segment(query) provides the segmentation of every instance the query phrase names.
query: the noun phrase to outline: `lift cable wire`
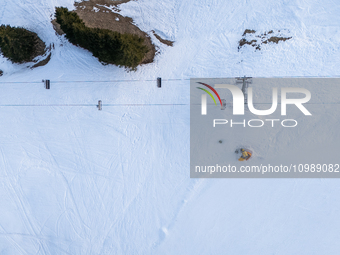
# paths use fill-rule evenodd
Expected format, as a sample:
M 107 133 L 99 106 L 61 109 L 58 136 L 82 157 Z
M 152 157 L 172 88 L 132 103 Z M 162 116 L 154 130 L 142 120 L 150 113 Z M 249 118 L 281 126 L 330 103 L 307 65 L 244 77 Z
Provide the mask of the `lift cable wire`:
M 101 80 L 95 81 L 91 80 L 79 81 L 56 81 L 50 80 L 50 82 L 54 84 L 61 83 L 110 83 L 129 82 L 154 82 L 158 81 L 155 79 L 151 79 L 153 80 Z M 7 81 L 9 82 L 4 81 L 6 82 L 0 82 L 0 84 L 22 84 L 20 83 L 27 84 L 31 84 L 29 83 L 37 84 L 42 83 L 42 81 L 26 82 L 13 82 Z M 162 79 L 162 81 L 188 81 L 191 79 Z
M 53 83 L 95 83 L 126 82 L 154 82 L 158 80 L 156 79 L 144 79 L 146 80 L 140 79 L 136 79 L 132 80 L 94 80 L 74 81 L 70 81 L 72 80 L 66 81 L 58 81 L 50 80 L 52 84 Z M 340 75 L 334 75 L 332 76 L 283 76 L 263 77 L 246 77 L 249 78 L 340 78 Z M 162 81 L 189 81 L 192 79 L 198 79 L 202 77 L 196 78 L 198 77 L 192 77 L 191 79 L 189 78 L 174 78 L 166 79 L 162 78 Z M 241 79 L 245 77 L 243 77 L 207 77 L 204 79 Z M 42 83 L 42 81 L 35 81 L 29 82 L 25 81 L 21 82 L 17 82 L 3 81 L 5 82 L 0 82 L 0 84 L 11 83 Z
M 50 80 L 52 84 L 53 83 L 96 83 L 125 82 L 154 82 L 158 80 L 156 79 L 149 79 L 143 80 L 139 79 L 139 80 L 133 79 L 135 80 L 94 80 L 74 81 L 58 81 Z M 334 75 L 332 76 L 286 76 L 266 77 L 247 77 L 250 78 L 340 78 L 340 75 Z M 189 78 L 174 78 L 166 79 L 162 78 L 162 81 L 190 81 L 191 79 Z M 0 82 L 0 84 L 11 83 L 42 83 L 42 81 L 35 81 L 29 82 L 25 81 L 21 82 L 17 82 L 3 81 L 5 82 Z M 217 79 L 217 78 L 221 79 L 240 78 L 244 78 L 242 77 L 206 77 L 206 79 Z M 193 77 L 192 79 L 198 79 L 198 78 Z
M 7 104 L 1 105 L 0 103 L 0 107 L 90 107 L 99 106 L 96 104 Z M 183 103 L 167 104 L 163 104 L 159 103 L 161 104 L 102 104 L 103 107 L 132 107 L 157 106 L 191 106 L 189 105 L 195 106 L 199 106 L 202 104 L 187 104 Z M 330 102 L 326 103 L 306 103 L 303 105 L 340 105 L 340 102 L 328 103 Z M 268 104 L 272 105 L 272 103 L 254 103 L 254 105 Z M 227 103 L 227 105 L 232 105 L 232 103 Z M 213 104 L 206 104 L 209 105 L 215 105 Z M 280 103 L 277 104 L 280 105 Z

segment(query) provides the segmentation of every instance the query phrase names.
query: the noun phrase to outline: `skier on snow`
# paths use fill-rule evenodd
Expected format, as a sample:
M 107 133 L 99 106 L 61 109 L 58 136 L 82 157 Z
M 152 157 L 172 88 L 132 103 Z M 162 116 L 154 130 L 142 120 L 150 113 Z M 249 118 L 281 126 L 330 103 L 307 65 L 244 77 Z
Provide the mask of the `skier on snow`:
M 239 157 L 239 161 L 242 161 L 247 160 L 251 157 L 251 153 L 249 152 L 248 152 L 242 148 L 241 150 L 242 154 L 240 158 Z

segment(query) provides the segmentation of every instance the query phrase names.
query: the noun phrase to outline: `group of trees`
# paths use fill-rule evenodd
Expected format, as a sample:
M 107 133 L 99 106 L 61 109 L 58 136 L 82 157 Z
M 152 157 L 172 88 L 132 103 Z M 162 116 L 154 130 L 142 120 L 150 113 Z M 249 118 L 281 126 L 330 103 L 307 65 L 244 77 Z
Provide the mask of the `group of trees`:
M 77 45 L 88 50 L 103 63 L 112 64 L 134 70 L 141 62 L 148 50 L 147 46 L 144 43 L 144 39 L 136 35 L 128 34 L 123 34 L 106 29 L 92 28 L 87 27 L 75 12 L 71 12 L 66 8 L 57 6 L 55 15 L 56 21 L 60 24 L 61 28 L 65 33 L 67 38 L 72 44 Z
M 0 25 L 0 48 L 3 55 L 4 56 L 12 61 L 12 62 L 16 63 L 31 62 L 35 56 L 37 50 L 36 47 L 40 39 L 36 34 L 23 28 L 17 27 L 12 27 L 8 25 Z
M 128 34 L 123 34 L 106 29 L 92 28 L 87 27 L 75 12 L 70 12 L 67 8 L 57 7 L 55 15 L 57 21 L 66 35 L 66 37 L 72 44 L 77 45 L 88 50 L 103 63 L 116 65 L 120 67 L 124 67 L 130 70 L 135 70 L 137 66 L 141 63 L 148 50 L 143 38 L 136 35 Z M 39 44 L 43 43 L 36 34 L 21 27 L 12 27 L 8 25 L 0 25 L 0 49 L 3 55 L 15 63 L 31 62 L 37 54 L 37 49 Z

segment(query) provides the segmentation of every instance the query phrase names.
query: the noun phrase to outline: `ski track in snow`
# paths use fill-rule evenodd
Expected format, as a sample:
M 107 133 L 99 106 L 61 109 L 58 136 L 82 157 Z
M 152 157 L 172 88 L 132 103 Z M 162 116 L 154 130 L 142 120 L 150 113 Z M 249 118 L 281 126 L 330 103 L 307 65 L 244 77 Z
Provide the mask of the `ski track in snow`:
M 148 33 L 159 50 L 154 63 L 142 66 L 135 72 L 127 72 L 115 66 L 103 66 L 87 51 L 70 44 L 65 38 L 56 35 L 50 22 L 55 6 L 73 7 L 73 0 L 3 0 L 0 4 L 0 23 L 25 27 L 37 33 L 47 45 L 54 43 L 51 60 L 47 65 L 31 70 L 25 65 L 15 65 L 0 56 L 0 68 L 5 74 L 0 79 L 0 195 L 0 254 L 242 254 L 339 254 L 339 181 L 327 179 L 189 179 L 189 81 L 189 77 L 282 76 L 339 76 L 340 43 L 340 4 L 335 1 L 280 1 L 166 0 L 161 2 L 154 0 L 131 1 L 121 5 L 121 15 L 132 17 L 136 25 Z M 311 106 L 315 119 L 304 129 L 297 129 L 293 135 L 282 129 L 266 129 L 266 134 L 258 130 L 251 134 L 244 132 L 237 134 L 215 133 L 212 138 L 217 141 L 222 138 L 228 142 L 221 145 L 227 163 L 235 160 L 234 149 L 241 144 L 249 144 L 254 152 L 252 163 L 279 161 L 281 155 L 300 155 L 301 150 L 311 153 L 317 145 L 331 145 L 340 140 L 338 129 L 339 117 L 338 105 L 321 105 Z M 277 44 L 263 45 L 260 52 L 247 45 L 238 51 L 237 47 L 245 28 L 263 31 L 288 29 L 293 39 Z M 338 88 L 314 88 L 313 101 L 339 103 Z M 151 34 L 151 30 L 175 42 L 173 47 L 164 46 Z M 262 88 L 255 88 L 256 100 L 271 100 Z M 156 106 L 118 106 L 118 104 L 163 104 L 184 104 L 182 105 Z M 43 89 L 42 79 L 52 80 L 50 91 Z M 108 80 L 140 80 L 136 82 L 92 83 Z M 154 81 L 157 76 L 165 79 L 160 90 Z M 103 103 L 103 110 L 99 111 L 95 106 L 100 99 Z M 89 106 L 57 106 L 63 104 L 84 104 Z M 56 106 L 10 106 L 39 104 Z M 318 125 L 327 121 L 328 127 Z M 301 119 L 302 126 L 308 120 Z M 331 152 L 325 160 L 331 160 Z M 38 83 L 19 83 L 29 81 Z

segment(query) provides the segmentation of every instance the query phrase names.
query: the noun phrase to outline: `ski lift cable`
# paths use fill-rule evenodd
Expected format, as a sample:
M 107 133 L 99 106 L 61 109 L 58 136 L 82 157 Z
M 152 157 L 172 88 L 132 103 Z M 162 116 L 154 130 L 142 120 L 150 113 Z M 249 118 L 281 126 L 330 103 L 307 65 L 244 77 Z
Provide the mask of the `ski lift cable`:
M 97 106 L 97 104 L 7 104 L 5 105 L 0 105 L 0 107 L 87 107 L 89 106 L 94 107 L 92 106 Z M 178 106 L 191 105 L 189 104 L 103 104 L 101 105 L 107 107 L 114 106 Z
M 51 83 L 100 83 L 121 82 L 153 82 L 158 80 L 156 79 L 148 79 L 144 80 L 140 79 L 132 79 L 130 80 L 90 80 L 78 81 L 74 81 L 68 80 L 70 81 L 57 81 L 51 80 Z M 334 75 L 332 76 L 283 76 L 263 77 L 252 77 L 255 78 L 340 78 L 340 75 Z M 192 79 L 199 79 L 194 77 L 192 78 L 170 78 L 168 79 L 162 78 L 162 81 L 189 81 Z M 0 82 L 0 84 L 11 83 L 41 83 L 41 81 L 34 81 L 30 82 L 24 81 L 20 82 L 12 81 L 3 81 L 5 82 Z M 229 77 L 206 77 L 208 79 L 227 78 Z M 237 78 L 244 78 L 242 77 L 234 77 Z
M 123 82 L 153 82 L 157 81 L 156 79 L 152 79 L 150 80 L 97 80 L 99 81 L 94 80 L 76 81 L 56 81 L 50 80 L 50 82 L 54 84 L 59 83 L 111 83 L 118 82 L 116 83 Z M 31 83 L 35 84 L 39 84 L 43 82 L 40 81 L 24 82 L 19 82 L 3 81 L 5 82 L 0 82 L 0 84 L 20 84 L 22 83 L 27 84 Z M 191 79 L 162 79 L 162 81 L 188 81 Z
M 93 107 L 98 105 L 96 104 L 3 104 L 5 105 L 0 105 L 0 107 Z M 189 105 L 195 106 L 199 106 L 202 104 L 192 104 L 186 103 L 168 104 L 161 103 L 157 104 L 102 104 L 102 106 L 109 107 L 115 107 L 134 106 L 138 107 L 147 106 L 191 106 Z M 336 102 L 332 103 L 306 103 L 304 104 L 311 105 L 340 105 L 340 102 Z M 273 104 L 271 103 L 253 103 L 257 105 L 262 104 Z M 232 105 L 232 103 L 228 103 L 226 104 Z M 210 105 L 215 105 L 213 104 L 207 104 Z

